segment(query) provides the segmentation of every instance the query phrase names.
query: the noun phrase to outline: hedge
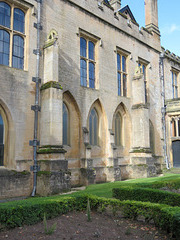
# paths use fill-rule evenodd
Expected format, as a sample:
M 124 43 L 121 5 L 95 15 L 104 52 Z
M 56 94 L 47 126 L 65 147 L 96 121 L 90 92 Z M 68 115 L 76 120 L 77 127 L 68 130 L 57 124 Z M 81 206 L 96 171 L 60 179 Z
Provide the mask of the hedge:
M 148 188 L 153 188 L 158 189 L 166 187 L 170 189 L 180 189 L 180 178 L 175 178 L 177 179 L 169 179 L 156 181 L 152 183 L 137 183 L 133 184 L 133 183 L 130 185 L 134 186 Z
M 29 225 L 34 224 L 42 220 L 45 212 L 47 219 L 66 213 L 73 210 L 86 210 L 87 206 L 87 201 L 89 198 L 91 209 L 104 211 L 107 207 L 112 209 L 113 213 L 117 211 L 122 211 L 125 217 L 133 218 L 135 219 L 139 216 L 144 216 L 145 219 L 154 221 L 155 225 L 172 233 L 173 233 L 176 238 L 180 238 L 180 207 L 173 207 L 166 205 L 154 203 L 147 202 L 129 201 L 131 200 L 124 201 L 120 201 L 117 199 L 110 199 L 97 197 L 89 195 L 80 195 L 77 197 L 67 197 L 56 199 L 49 199 L 45 200 L 37 199 L 37 203 L 29 201 L 19 202 L 13 206 L 9 204 L 4 204 L 0 206 L 0 225 L 10 228 L 21 226 L 25 224 Z
M 112 189 L 113 194 L 112 192 L 113 197 L 114 197 L 122 201 L 123 200 L 131 200 L 147 202 L 158 203 L 166 204 L 172 206 L 179 206 L 180 208 L 180 194 L 169 192 L 164 191 L 160 190 L 147 188 L 129 187 L 122 186 L 122 187 Z

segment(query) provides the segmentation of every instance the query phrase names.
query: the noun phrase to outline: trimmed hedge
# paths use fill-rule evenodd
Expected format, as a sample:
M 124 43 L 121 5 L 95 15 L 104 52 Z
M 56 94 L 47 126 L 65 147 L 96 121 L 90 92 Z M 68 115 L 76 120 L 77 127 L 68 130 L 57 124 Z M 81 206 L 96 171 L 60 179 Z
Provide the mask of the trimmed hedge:
M 170 179 L 166 178 L 168 179 L 156 181 L 152 183 L 137 183 L 133 184 L 133 183 L 130 185 L 134 186 L 148 188 L 152 188 L 159 189 L 165 187 L 166 187 L 170 189 L 180 189 L 180 178 L 172 179 Z
M 87 195 L 80 195 L 77 197 L 67 197 L 56 199 L 49 199 L 39 198 L 36 203 L 33 201 L 24 201 L 16 203 L 14 206 L 9 204 L 4 204 L 0 206 L 0 224 L 7 227 L 11 228 L 21 226 L 25 224 L 29 225 L 34 224 L 38 222 L 43 220 L 44 212 L 48 219 L 68 212 L 74 210 L 86 210 L 87 206 L 87 201 L 89 198 L 91 209 L 104 211 L 107 207 L 112 209 L 113 213 L 119 210 L 123 212 L 124 216 L 135 219 L 139 216 L 144 216 L 145 219 L 154 221 L 155 225 L 161 228 L 173 233 L 178 240 L 180 237 L 180 207 L 171 207 L 167 205 L 159 204 L 155 203 L 132 201 L 129 200 L 125 201 L 120 201 L 116 199 L 111 199 L 103 198 Z
M 147 202 L 158 203 L 166 204 L 172 206 L 180 206 L 180 194 L 169 192 L 164 191 L 155 189 L 146 188 L 130 187 L 126 187 L 124 186 L 122 187 L 112 189 L 113 194 L 112 192 L 113 197 L 114 197 L 122 201 L 123 200 L 131 200 Z

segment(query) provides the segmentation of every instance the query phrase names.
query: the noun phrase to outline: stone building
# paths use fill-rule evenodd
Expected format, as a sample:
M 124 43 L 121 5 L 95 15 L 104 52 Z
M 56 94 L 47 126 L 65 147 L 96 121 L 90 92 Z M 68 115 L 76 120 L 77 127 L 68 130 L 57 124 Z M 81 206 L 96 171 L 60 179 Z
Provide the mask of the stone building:
M 53 194 L 74 186 L 132 178 L 153 176 L 161 172 L 162 166 L 173 167 L 179 167 L 178 155 L 180 139 L 180 106 L 178 96 L 178 91 L 180 64 L 180 58 L 161 47 L 160 34 L 158 26 L 158 19 L 157 0 L 145 0 L 145 27 L 140 28 L 128 5 L 122 8 L 120 0 L 51 0 L 0 0 L 0 73 L 1 77 L 0 102 L 0 173 L 1 184 L 0 193 L 1 198 L 31 194 L 32 190 L 42 195 Z

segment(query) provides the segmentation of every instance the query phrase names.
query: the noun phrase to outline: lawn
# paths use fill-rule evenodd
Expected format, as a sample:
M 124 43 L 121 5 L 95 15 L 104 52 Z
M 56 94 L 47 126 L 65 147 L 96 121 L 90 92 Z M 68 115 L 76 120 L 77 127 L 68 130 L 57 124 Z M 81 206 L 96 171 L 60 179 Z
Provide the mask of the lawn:
M 147 178 L 135 179 L 123 181 L 114 182 L 99 184 L 95 184 L 87 186 L 85 190 L 80 191 L 73 193 L 62 195 L 58 195 L 46 197 L 35 197 L 33 198 L 31 197 L 27 199 L 23 200 L 15 201 L 11 202 L 1 203 L 0 207 L 3 206 L 14 206 L 28 204 L 26 203 L 31 202 L 31 204 L 36 203 L 36 205 L 39 201 L 53 200 L 51 201 L 58 199 L 70 196 L 76 197 L 76 196 L 84 194 L 89 194 L 94 195 L 99 197 L 112 198 L 112 190 L 113 188 L 117 188 L 123 186 L 132 186 L 143 187 L 156 188 L 160 188 L 162 184 L 162 186 L 170 185 L 171 181 L 173 183 L 177 183 L 174 185 L 172 184 L 172 188 L 180 188 L 180 174 L 177 174 L 167 173 L 163 176 L 159 177 Z
M 85 190 L 53 196 L 45 197 L 30 197 L 24 200 L 14 201 L 2 203 L 0 205 L 0 228 L 3 227 L 11 228 L 20 227 L 26 225 L 31 225 L 42 221 L 45 213 L 48 219 L 53 218 L 74 211 L 85 211 L 87 207 L 87 203 L 89 200 L 93 210 L 103 211 L 107 209 L 107 208 L 112 210 L 112 212 L 121 211 L 125 217 L 130 218 L 137 219 L 138 217 L 142 217 L 148 221 L 153 220 L 156 226 L 170 232 L 180 239 L 180 199 L 180 194 L 176 193 L 170 193 L 159 189 L 165 188 L 168 190 L 180 189 L 180 174 L 166 173 L 164 176 L 151 178 L 138 179 L 100 184 L 88 185 Z

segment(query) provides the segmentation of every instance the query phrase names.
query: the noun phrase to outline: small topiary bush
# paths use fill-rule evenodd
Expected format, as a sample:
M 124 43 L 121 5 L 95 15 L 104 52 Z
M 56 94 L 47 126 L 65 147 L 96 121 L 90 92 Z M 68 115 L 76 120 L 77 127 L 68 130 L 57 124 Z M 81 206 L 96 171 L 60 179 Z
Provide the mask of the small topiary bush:
M 147 188 L 130 187 L 126 187 L 124 186 L 119 188 L 115 188 L 111 191 L 113 192 L 113 197 L 114 197 L 122 201 L 123 200 L 133 200 L 146 202 L 159 203 L 166 204 L 172 206 L 180 206 L 180 194 L 168 192 L 160 190 Z

